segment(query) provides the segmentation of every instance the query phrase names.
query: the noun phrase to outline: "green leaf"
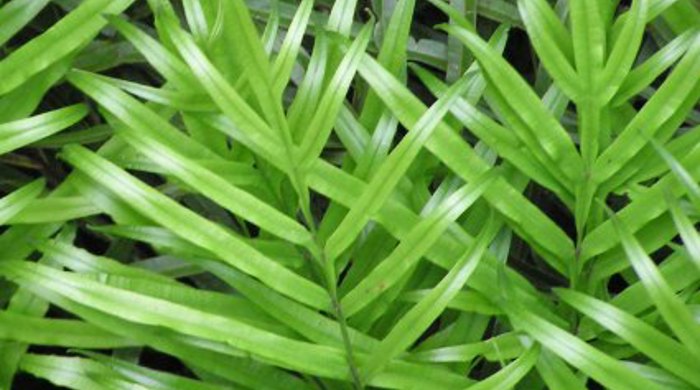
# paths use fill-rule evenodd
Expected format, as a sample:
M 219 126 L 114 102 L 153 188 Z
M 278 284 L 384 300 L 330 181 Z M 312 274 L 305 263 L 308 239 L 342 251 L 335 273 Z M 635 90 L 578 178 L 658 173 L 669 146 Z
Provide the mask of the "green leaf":
M 687 80 L 693 80 L 692 75 L 700 73 L 700 39 L 695 39 L 683 58 L 653 96 L 627 125 L 617 138 L 600 156 L 593 167 L 593 171 L 599 182 L 611 179 L 648 143 L 648 139 L 654 137 L 660 128 L 687 99 L 694 101 L 700 92 L 696 85 Z
M 32 147 L 43 148 L 59 148 L 68 144 L 74 143 L 83 144 L 92 144 L 104 141 L 110 137 L 113 133 L 112 129 L 106 125 L 99 125 L 90 128 L 57 134 L 44 138 L 31 144 Z
M 202 267 L 215 275 L 230 285 L 250 300 L 261 309 L 300 334 L 312 341 L 341 348 L 343 344 L 338 323 L 275 292 L 232 268 L 210 261 L 202 262 Z M 377 341 L 354 329 L 348 328 L 349 334 L 353 347 L 360 351 L 367 351 L 376 345 Z
M 21 241 L 33 240 L 42 236 L 54 234 L 60 226 L 50 225 L 41 225 L 42 229 L 24 229 L 20 227 L 9 230 L 2 235 L 2 239 L 10 238 L 20 242 L 20 245 L 3 245 L 5 260 L 12 260 L 19 257 L 29 256 L 34 248 Z M 10 387 L 17 372 L 21 358 L 27 352 L 29 345 L 20 341 L 3 341 L 0 350 L 0 386 L 7 388 Z M 45 316 L 49 309 L 49 303 L 33 294 L 30 290 L 19 288 L 10 298 L 6 308 L 7 312 L 23 316 L 38 318 Z M 69 228 L 58 231 L 57 240 L 64 241 L 73 239 L 74 229 Z M 46 263 L 52 261 L 49 257 L 43 256 L 37 261 Z M 19 237 L 13 233 L 20 233 Z M 131 339 L 127 335 L 124 339 Z
M 576 68 L 581 88 L 581 95 L 573 99 L 577 105 L 578 128 L 580 151 L 586 168 L 589 169 L 598 155 L 600 147 L 607 144 L 602 126 L 602 112 L 601 107 L 604 103 L 600 96 L 601 80 L 599 76 L 603 69 L 603 65 L 607 43 L 600 2 L 594 1 L 575 0 L 571 2 L 570 7 L 573 45 Z M 581 235 L 587 223 L 593 196 L 594 188 L 590 180 L 585 180 L 580 183 L 577 189 L 577 200 L 575 208 L 575 214 L 577 231 Z M 584 177 L 589 177 L 587 172 Z
M 655 1 L 650 4 L 647 18 L 650 20 L 657 17 L 665 11 L 670 7 L 672 7 L 676 3 L 680 2 L 677 0 L 661 0 L 659 1 Z
M 439 0 L 429 0 L 429 2 L 439 9 L 448 16 L 449 16 L 451 20 L 459 26 L 463 28 L 471 31 L 475 31 L 474 23 L 466 19 L 464 15 L 458 10 L 453 6 L 451 6 L 443 1 Z
M 0 199 L 0 225 L 4 225 L 16 215 L 31 204 L 42 192 L 45 186 L 45 181 L 42 179 L 38 179 L 16 190 Z
M 313 49 L 308 65 L 305 71 L 303 80 L 298 84 L 295 96 L 287 111 L 287 116 L 295 141 L 302 139 L 307 128 L 305 125 L 307 118 L 316 115 L 315 110 L 316 105 L 323 91 L 324 82 L 326 75 L 330 71 L 329 64 L 329 39 L 327 35 L 324 31 L 319 31 L 315 37 Z
M 78 104 L 30 117 L 0 124 L 0 154 L 4 154 L 61 131 L 77 123 L 87 115 L 88 111 L 87 106 Z
M 183 92 L 162 88 L 156 88 L 133 82 L 113 78 L 94 75 L 94 77 L 98 77 L 103 81 L 148 101 L 171 107 L 183 111 L 197 111 L 212 112 L 216 111 L 216 107 L 206 94 L 197 92 L 193 93 Z
M 291 147 L 290 135 L 281 104 L 273 93 L 272 69 L 257 31 L 250 16 L 248 9 L 242 0 L 220 2 L 225 22 L 237 27 L 235 33 L 231 33 L 229 28 L 223 32 L 227 35 L 228 42 L 239 50 L 244 59 L 243 68 L 250 79 L 250 86 L 262 111 L 263 118 L 275 129 L 287 148 Z M 178 51 L 204 88 L 228 116 L 230 112 L 221 106 L 225 98 L 227 104 L 238 105 L 242 102 L 236 92 L 196 45 L 189 34 L 185 33 L 178 25 L 178 19 L 169 3 L 158 8 L 156 14 L 164 29 L 173 39 L 173 43 Z
M 510 389 L 515 387 L 531 370 L 537 361 L 540 349 L 538 344 L 535 344 L 517 359 L 494 374 L 472 386 L 470 388 L 477 390 L 500 389 Z
M 692 364 L 700 355 L 700 238 L 695 225 L 700 219 L 700 155 L 697 9 L 691 0 L 573 1 L 458 0 L 421 2 L 392 0 L 296 2 L 272 0 L 163 1 L 97 0 L 0 0 L 0 131 L 0 231 L 0 336 L 0 388 L 11 388 L 19 370 L 59 386 L 81 389 L 344 388 L 523 388 L 582 389 L 591 383 L 607 388 L 690 388 L 700 384 Z M 153 352 L 180 363 L 188 378 L 144 367 Z M 103 349 L 104 355 L 67 349 L 81 358 L 51 355 L 43 348 L 76 348 Z M 450 24 L 441 31 L 430 24 L 441 18 Z M 604 203 L 615 207 L 619 215 L 606 217 Z
M 599 81 L 594 79 L 594 75 L 602 69 L 606 50 L 606 44 L 605 27 L 602 21 L 602 15 L 599 1 L 594 1 L 572 0 L 570 3 L 570 14 L 572 34 L 573 50 L 576 67 L 577 72 L 581 78 L 582 86 L 586 91 L 587 94 L 596 93 L 596 88 Z
M 182 335 L 161 327 L 151 327 L 122 320 L 104 313 L 98 310 L 92 309 L 69 300 L 35 285 L 26 285 L 36 294 L 51 300 L 55 304 L 92 322 L 104 328 L 108 328 L 125 337 L 134 338 L 144 344 L 163 352 L 176 356 L 189 365 L 194 366 L 238 384 L 254 388 L 289 389 L 296 389 L 305 388 L 299 380 L 277 369 L 240 357 L 240 351 L 224 345 Z
M 0 46 L 4 45 L 9 39 L 33 19 L 49 2 L 48 0 L 14 0 L 3 5 L 0 11 Z
M 700 385 L 700 374 L 691 363 L 694 359 L 693 355 L 682 345 L 646 323 L 623 311 L 611 305 L 581 293 L 571 290 L 557 289 L 556 293 L 562 300 L 620 337 L 651 358 L 668 371 L 696 386 Z
M 529 149 L 509 130 L 478 110 L 469 102 L 465 99 L 460 99 L 451 107 L 451 112 L 456 118 L 482 141 L 498 153 L 502 158 L 506 159 L 529 177 L 548 188 L 552 189 L 568 204 L 573 202 L 572 197 L 550 172 L 549 168 L 540 163 Z M 413 65 L 412 69 L 425 85 L 438 97 L 444 94 L 447 87 L 433 75 L 424 69 Z
M 28 206 L 8 220 L 8 224 L 40 224 L 58 222 L 63 222 L 98 214 L 102 211 L 97 207 L 82 197 L 57 197 L 53 196 L 35 200 Z
M 617 214 L 633 232 L 645 231 L 650 233 L 650 237 L 659 237 L 665 240 L 654 245 L 664 245 L 677 233 L 670 218 L 666 219 L 666 227 L 663 231 L 658 229 L 659 217 L 663 216 L 668 210 L 666 203 L 662 201 L 665 191 L 671 191 L 677 198 L 683 194 L 685 186 L 679 186 L 675 178 L 671 175 L 665 175 L 646 191 L 638 196 Z M 582 244 L 581 258 L 587 261 L 593 256 L 603 255 L 613 259 L 625 269 L 630 264 L 624 260 L 619 238 L 615 233 L 612 222 L 608 220 L 597 227 L 586 236 Z M 690 153 L 683 162 L 693 167 L 700 158 L 700 151 L 696 150 Z
M 89 273 L 101 273 L 127 276 L 163 283 L 173 283 L 172 279 L 137 268 L 129 267 L 115 260 L 106 257 L 93 255 L 86 251 L 65 243 L 54 240 L 50 240 L 45 242 L 37 244 L 37 248 L 43 253 L 57 263 L 61 264 L 65 267 L 78 272 Z
M 103 349 L 120 348 L 139 345 L 135 342 L 115 335 L 107 331 L 81 321 L 60 319 L 46 319 L 14 313 L 9 311 L 0 311 L 0 339 L 5 340 L 18 341 L 29 344 L 49 346 L 59 346 L 73 348 L 88 348 Z
M 625 23 L 612 48 L 605 64 L 601 77 L 600 84 L 602 88 L 601 95 L 602 102 L 607 102 L 616 94 L 623 83 L 631 76 L 630 71 L 640 47 L 645 29 L 647 14 L 650 2 L 647 0 L 635 0 L 626 15 Z
M 18 87 L 30 78 L 71 53 L 87 44 L 107 23 L 101 14 L 110 14 L 123 12 L 134 0 L 89 0 L 84 2 L 78 7 L 45 32 L 19 48 L 0 62 L 0 78 L 4 81 L 0 86 L 0 96 Z
M 694 270 L 695 266 L 688 261 L 687 254 L 681 250 L 677 250 L 658 268 L 662 275 L 668 282 L 675 291 L 679 292 L 696 282 L 700 277 Z M 641 281 L 636 281 L 619 294 L 613 298 L 608 302 L 631 314 L 636 315 L 641 315 L 644 311 L 653 307 L 654 303 L 649 298 L 646 292 L 644 285 Z M 582 336 L 587 338 L 589 333 L 586 333 L 582 321 Z
M 490 361 L 501 361 L 522 355 L 524 349 L 518 335 L 513 332 L 509 332 L 474 343 L 454 346 L 450 346 L 417 352 L 413 354 L 412 358 L 419 361 L 436 362 L 451 362 L 470 361 L 478 356 L 482 356 Z
M 278 54 L 273 63 L 272 67 L 274 86 L 276 93 L 281 95 L 291 76 L 296 59 L 301 48 L 302 41 L 308 25 L 313 6 L 313 0 L 302 0 L 287 31 L 283 42 Z
M 306 166 L 316 159 L 321 153 L 326 143 L 356 72 L 361 58 L 365 51 L 369 42 L 372 25 L 367 23 L 350 47 L 327 84 L 325 91 L 314 105 L 314 114 L 304 126 L 303 138 L 297 152 L 301 157 L 300 166 Z
M 557 83 L 558 87 L 572 100 L 577 100 L 582 92 L 582 86 L 579 77 L 573 67 L 574 56 L 571 35 L 545 0 L 526 1 L 521 0 L 517 2 L 519 11 L 533 45 L 547 71 Z
M 655 80 L 665 71 L 671 67 L 687 50 L 692 42 L 694 37 L 698 35 L 698 31 L 687 31 L 674 39 L 663 47 L 642 63 L 634 68 L 626 75 L 615 96 L 612 101 L 612 105 L 617 106 L 621 105 L 641 92 Z
M 131 24 L 121 18 L 114 16 L 108 16 L 107 18 L 110 24 L 134 46 L 159 73 L 165 77 L 168 81 L 180 87 L 197 90 L 197 83 L 187 68 L 186 64 L 169 51 L 155 39 Z
M 538 373 L 548 387 L 553 390 L 584 390 L 586 388 L 580 379 L 574 375 L 569 367 L 559 358 L 553 353 L 544 347 L 540 353 L 536 368 Z
M 81 354 L 90 358 L 100 363 L 129 380 L 143 385 L 153 389 L 160 389 L 164 390 L 176 388 L 178 389 L 199 390 L 210 390 L 223 389 L 223 386 L 212 384 L 165 372 L 153 370 L 112 357 L 87 351 L 80 351 Z
M 69 56 L 55 63 L 44 70 L 31 77 L 24 83 L 22 88 L 15 89 L 0 98 L 0 121 L 7 122 L 24 118 L 34 112 L 40 104 L 45 95 L 55 83 L 60 80 L 70 67 L 74 57 Z
M 47 267 L 23 262 L 6 262 L 0 264 L 0 272 L 9 277 L 23 284 L 34 284 L 59 296 L 94 309 L 108 308 L 110 315 L 142 324 L 160 326 L 190 335 L 224 343 L 251 353 L 255 357 L 269 363 L 308 373 L 340 379 L 347 377 L 345 361 L 341 351 L 333 348 L 306 343 L 276 335 L 247 325 L 239 321 L 206 313 L 170 302 L 103 285 L 97 282 L 72 274 L 53 270 Z M 379 377 L 370 384 L 385 385 L 395 382 L 397 371 L 406 379 L 416 381 L 420 377 L 406 378 L 406 374 L 413 365 L 405 363 L 395 363 L 385 376 Z M 443 373 L 442 383 L 456 380 Z M 416 382 L 425 384 L 437 378 L 425 377 L 424 381 Z M 463 386 L 467 382 L 462 380 Z
M 465 75 L 457 83 L 450 87 L 449 91 L 418 119 L 407 135 L 394 149 L 372 178 L 366 190 L 327 241 L 325 249 L 328 258 L 335 259 L 351 244 L 369 219 L 383 204 L 390 195 L 401 178 L 420 151 L 451 106 L 468 86 L 469 77 Z
M 457 294 L 448 305 L 448 308 L 468 312 L 472 312 L 489 315 L 502 314 L 499 308 L 482 294 L 478 292 L 469 290 L 471 291 L 462 291 Z M 400 300 L 414 303 L 418 302 L 429 293 L 430 289 L 424 289 L 422 290 L 415 290 L 402 294 L 399 298 Z
M 319 375 L 344 375 L 345 371 L 343 358 L 340 351 L 284 338 L 271 333 L 254 328 L 239 321 L 207 313 L 171 302 L 103 285 L 83 277 L 53 270 L 47 267 L 23 262 L 6 262 L 0 265 L 0 272 L 21 283 L 41 283 L 42 287 L 55 292 L 67 298 L 96 309 L 106 310 L 112 315 L 141 324 L 162 326 L 186 334 L 229 344 L 237 348 L 241 348 L 265 360 L 291 368 Z M 56 281 L 50 283 L 49 278 Z
M 328 19 L 327 28 L 328 30 L 335 31 L 343 35 L 347 36 L 350 34 L 356 6 L 358 0 L 341 0 L 335 2 Z
M 251 62 L 246 66 L 254 76 L 250 83 L 263 110 L 264 120 L 227 81 L 197 46 L 189 34 L 185 33 L 178 25 L 172 10 L 162 13 L 164 26 L 174 38 L 176 47 L 203 87 L 226 116 L 237 126 L 254 133 L 266 132 L 269 137 L 281 140 L 282 154 L 288 160 L 283 171 L 289 175 L 293 185 L 299 196 L 302 207 L 308 208 L 308 193 L 296 163 L 296 159 L 292 147 L 292 142 L 288 124 L 281 107 L 272 94 L 270 76 L 268 72 L 269 65 L 262 51 L 254 27 L 248 17 L 247 9 L 237 1 L 221 3 L 237 9 L 226 11 L 228 15 L 234 16 L 243 30 L 242 35 L 248 35 L 244 43 Z
M 514 69 L 479 37 L 473 33 L 455 26 L 444 26 L 445 30 L 459 39 L 470 49 L 479 62 L 484 73 L 493 87 L 499 91 L 505 100 L 517 113 L 519 117 L 531 132 L 531 137 L 536 137 L 542 149 L 554 164 L 559 164 L 569 180 L 575 180 L 581 176 L 582 161 L 568 135 L 561 125 L 545 108 L 539 98 Z
M 675 34 L 680 34 L 689 29 L 695 28 L 697 25 L 696 21 L 700 15 L 700 11 L 698 11 L 697 5 L 688 0 L 674 1 L 667 0 L 656 2 L 656 12 L 661 13 L 664 20 Z
M 63 157 L 80 171 L 103 186 L 120 199 L 129 203 L 135 210 L 167 227 L 181 237 L 216 254 L 220 259 L 258 278 L 275 289 L 300 301 L 317 308 L 325 308 L 328 304 L 327 295 L 321 287 L 297 275 L 268 258 L 217 224 L 210 222 L 140 181 L 101 157 L 79 146 L 64 147 Z
M 231 184 L 213 172 L 195 163 L 152 136 L 152 129 L 158 128 L 161 137 L 165 134 L 179 132 L 174 127 L 144 106 L 117 89 L 88 74 L 74 72 L 69 77 L 70 81 L 97 101 L 127 126 L 116 126 L 117 133 L 122 135 L 127 142 L 163 168 L 169 173 L 177 177 L 232 212 L 249 220 L 261 228 L 269 231 L 291 242 L 307 246 L 313 242 L 311 235 L 303 226 L 247 192 Z
M 279 31 L 279 8 L 278 3 L 276 0 L 273 4 L 272 11 L 266 25 L 261 37 L 265 53 L 269 55 L 272 51 L 275 40 L 277 35 Z
M 509 304 L 508 315 L 513 323 L 514 327 L 533 337 L 535 340 L 573 366 L 590 376 L 603 385 L 611 389 L 627 389 L 631 387 L 643 385 L 644 388 L 655 389 L 662 388 L 641 377 L 621 362 L 595 348 L 557 326 L 516 304 Z
M 519 235 L 542 250 L 548 263 L 561 272 L 565 273 L 563 265 L 558 260 L 560 254 L 573 253 L 573 245 L 568 237 L 555 225 L 527 200 L 511 185 L 502 180 L 498 180 L 485 191 L 484 197 L 500 212 Z M 426 112 L 425 106 L 400 83 L 369 57 L 365 57 L 359 68 L 360 75 L 369 83 L 406 128 L 413 128 L 417 123 L 421 115 Z M 440 123 L 425 144 L 426 148 L 439 158 L 457 175 L 466 181 L 474 180 L 490 167 L 455 131 L 444 123 Z M 530 234 L 532 231 L 548 231 L 546 240 L 542 240 L 543 236 Z M 550 255 L 546 253 L 555 253 L 558 255 Z
M 667 389 L 674 389 L 685 390 L 691 388 L 686 382 L 662 369 L 652 365 L 647 365 L 634 362 L 628 361 L 624 363 L 637 372 L 640 376 L 653 381 Z
M 700 235 L 692 222 L 688 216 L 684 214 L 680 207 L 679 201 L 671 196 L 667 196 L 666 200 L 669 206 L 674 222 L 683 241 L 685 250 L 687 250 L 690 259 L 700 270 Z
M 325 163 L 317 163 L 315 171 L 309 178 L 309 182 L 317 191 L 347 207 L 355 203 L 366 187 L 365 183 Z M 440 267 L 449 270 L 460 255 L 464 253 L 474 241 L 474 238 L 459 225 L 455 224 L 450 227 L 451 234 L 443 235 L 427 254 L 427 258 Z M 411 227 L 418 223 L 419 217 L 405 206 L 389 198 L 386 208 L 379 211 L 376 220 L 394 236 L 404 240 Z M 475 272 L 476 276 L 472 279 L 473 287 L 489 296 L 493 295 L 498 291 L 495 286 L 496 275 L 493 265 L 496 260 L 487 252 L 485 256 L 488 261 L 482 262 Z M 534 291 L 518 283 L 519 293 L 532 297 Z M 537 299 L 527 299 L 533 306 L 537 305 Z M 497 185 L 498 180 L 491 185 Z
M 101 225 L 99 226 L 90 226 L 91 230 L 101 232 L 112 236 L 125 238 L 150 244 L 164 252 L 187 257 L 192 256 L 199 258 L 211 258 L 215 255 L 183 239 L 166 229 L 160 227 L 129 225 Z M 281 241 L 243 238 L 246 243 L 283 265 L 293 268 L 300 268 L 306 261 L 299 252 L 295 251 L 292 244 Z
M 682 185 L 683 188 L 688 197 L 697 210 L 700 210 L 700 186 L 688 170 L 671 154 L 663 147 L 653 140 L 652 145 L 658 154 L 670 169 L 677 182 Z
M 519 16 L 517 6 L 511 2 L 504 0 L 494 0 L 487 2 L 478 2 L 478 13 L 488 18 L 498 22 L 522 27 L 523 23 Z
M 459 188 L 433 210 L 412 227 L 410 231 L 397 247 L 376 267 L 368 274 L 351 290 L 343 297 L 341 302 L 346 315 L 350 316 L 369 304 L 381 294 L 388 290 L 406 274 L 414 268 L 416 264 L 445 232 L 451 223 L 461 216 L 471 205 L 479 199 L 483 192 L 492 182 L 496 176 L 495 171 L 490 171 L 475 181 Z
M 400 77 L 405 70 L 407 55 L 407 47 L 410 34 L 411 23 L 411 19 L 414 15 L 415 5 L 415 0 L 410 0 L 395 3 L 388 24 L 384 30 L 381 44 L 377 58 L 378 62 L 386 69 L 395 76 Z M 360 112 L 360 121 L 367 129 L 374 129 L 378 123 L 385 109 L 377 96 L 371 88 L 367 93 Z
M 200 1 L 186 0 L 183 3 L 183 9 L 187 23 L 196 39 L 200 42 L 207 42 L 210 36 L 210 28 L 207 16 L 207 10 L 213 8 L 210 4 L 206 7 Z
M 21 365 L 22 370 L 30 373 L 35 376 L 45 379 L 57 386 L 67 387 L 80 390 L 85 390 L 97 388 L 124 389 L 145 390 L 145 387 L 139 386 L 132 382 L 124 380 L 107 368 L 95 362 L 85 359 L 70 357 L 49 356 L 35 355 L 28 355 L 23 358 Z
M 651 260 L 623 222 L 614 215 L 610 218 L 616 231 L 619 236 L 628 259 L 646 290 L 650 298 L 654 303 L 662 317 L 682 343 L 696 356 L 700 356 L 700 326 L 693 318 L 688 308 L 672 290 Z
M 400 319 L 390 332 L 373 352 L 367 362 L 362 367 L 363 378 L 367 381 L 383 370 L 387 363 L 415 342 L 420 336 L 442 312 L 457 293 L 471 276 L 488 246 L 500 228 L 500 222 L 496 222 L 492 219 L 482 232 L 470 249 L 459 258 L 455 265 L 445 277 L 439 282 L 435 288 Z

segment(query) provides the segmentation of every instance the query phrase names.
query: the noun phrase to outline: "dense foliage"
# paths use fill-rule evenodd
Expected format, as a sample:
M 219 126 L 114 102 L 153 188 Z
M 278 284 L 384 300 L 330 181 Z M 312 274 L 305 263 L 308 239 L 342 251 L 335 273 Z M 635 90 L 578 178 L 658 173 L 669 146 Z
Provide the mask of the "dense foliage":
M 680 389 L 700 388 L 700 128 L 700 7 L 695 0 L 451 0 L 324 0 L 295 2 L 259 0 L 0 0 L 0 313 L 0 388 L 145 389 L 344 389 L 349 388 L 472 389 Z

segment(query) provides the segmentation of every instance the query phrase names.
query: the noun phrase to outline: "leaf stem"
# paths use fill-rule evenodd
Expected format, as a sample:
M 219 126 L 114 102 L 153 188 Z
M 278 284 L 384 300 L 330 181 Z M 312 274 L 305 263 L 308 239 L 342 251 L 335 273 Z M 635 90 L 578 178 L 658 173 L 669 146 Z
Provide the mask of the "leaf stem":
M 335 279 L 333 276 L 333 279 L 328 281 L 329 291 L 334 311 L 334 314 L 339 323 L 342 338 L 351 375 L 355 389 L 359 390 L 364 388 L 358 368 L 354 358 L 353 348 L 351 343 L 346 320 L 342 310 L 342 306 L 337 295 L 337 289 L 335 283 Z
M 311 232 L 314 241 L 313 246 L 310 251 L 315 259 L 316 258 L 323 271 L 326 288 L 330 298 L 333 312 L 333 314 L 338 322 L 349 368 L 354 388 L 358 390 L 364 389 L 358 367 L 354 357 L 353 347 L 351 342 L 346 319 L 344 315 L 337 291 L 337 284 L 335 266 L 332 259 L 327 257 L 319 240 L 317 232 L 317 227 L 308 207 L 302 207 L 302 215 Z

